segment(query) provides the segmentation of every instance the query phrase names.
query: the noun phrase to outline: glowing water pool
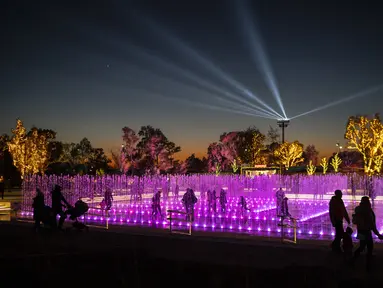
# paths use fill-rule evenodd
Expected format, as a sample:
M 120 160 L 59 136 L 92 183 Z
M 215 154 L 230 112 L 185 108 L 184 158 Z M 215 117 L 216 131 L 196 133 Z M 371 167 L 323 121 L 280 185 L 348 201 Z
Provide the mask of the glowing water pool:
M 276 208 L 275 200 L 271 198 L 253 198 L 247 199 L 248 207 L 251 209 L 242 214 L 241 210 L 238 204 L 240 198 L 236 197 L 231 197 L 228 199 L 227 212 L 222 214 L 218 199 L 217 202 L 217 212 L 210 211 L 206 201 L 200 201 L 196 204 L 195 211 L 195 217 L 193 225 L 194 230 L 206 231 L 243 233 L 254 235 L 273 237 L 280 237 L 280 233 L 279 220 L 276 216 Z M 107 217 L 109 225 L 116 225 L 141 226 L 165 229 L 169 228 L 169 223 L 166 219 L 166 213 L 167 209 L 184 211 L 180 200 L 170 199 L 168 202 L 162 203 L 161 208 L 163 217 L 152 217 L 151 200 L 144 200 L 140 203 L 131 204 L 122 201 L 115 204 L 109 212 L 109 217 L 105 215 L 98 205 L 91 206 L 89 213 L 86 217 L 86 222 L 101 225 L 105 225 Z M 320 200 L 295 200 L 289 200 L 289 211 L 294 218 L 298 219 L 298 237 L 308 239 L 328 239 L 334 235 L 334 231 L 330 222 L 328 214 L 328 201 Z M 377 217 L 377 225 L 380 230 L 383 230 L 383 205 L 380 201 L 375 204 L 375 210 Z M 188 224 L 183 221 L 172 222 L 175 228 L 186 229 Z M 356 204 L 355 202 L 346 202 L 350 217 Z M 22 217 L 32 217 L 32 212 L 22 212 Z M 293 233 L 292 229 L 286 229 L 287 235 Z M 177 219 L 184 216 L 178 215 Z
M 45 197 L 46 205 L 51 205 L 51 196 L 50 192 L 56 184 L 61 186 L 63 194 L 68 201 L 73 204 L 80 198 L 89 203 L 91 208 L 85 220 L 100 225 L 128 225 L 147 226 L 160 229 L 166 229 L 169 225 L 166 216 L 166 210 L 184 210 L 180 200 L 186 188 L 193 188 L 198 199 L 195 209 L 195 220 L 193 224 L 193 229 L 210 231 L 243 233 L 273 237 L 280 237 L 279 219 L 276 218 L 276 211 L 275 194 L 278 189 L 283 189 L 289 199 L 289 210 L 293 217 L 298 219 L 298 237 L 326 239 L 334 233 L 328 216 L 328 202 L 336 189 L 342 189 L 350 217 L 353 209 L 362 196 L 368 194 L 375 198 L 375 209 L 379 229 L 383 231 L 383 177 L 366 177 L 355 174 L 346 175 L 340 174 L 316 175 L 310 176 L 294 174 L 295 175 L 277 175 L 250 177 L 235 175 L 158 175 L 141 177 L 122 175 L 88 176 L 54 176 L 29 176 L 24 179 L 23 186 L 22 217 L 32 217 L 32 204 L 37 188 L 41 190 Z M 217 211 L 209 211 L 207 204 L 204 199 L 208 190 L 216 190 L 218 196 L 221 189 L 226 190 L 228 199 L 227 212 L 223 213 L 217 199 Z M 151 199 L 157 190 L 162 190 L 162 218 L 152 218 Z M 112 209 L 107 217 L 99 206 L 108 188 L 112 191 L 114 199 Z M 238 204 L 240 196 L 244 196 L 251 211 L 242 213 Z M 187 228 L 185 221 L 177 221 L 174 227 Z M 287 229 L 287 233 L 293 234 L 292 230 Z M 179 215 L 175 218 L 185 217 Z

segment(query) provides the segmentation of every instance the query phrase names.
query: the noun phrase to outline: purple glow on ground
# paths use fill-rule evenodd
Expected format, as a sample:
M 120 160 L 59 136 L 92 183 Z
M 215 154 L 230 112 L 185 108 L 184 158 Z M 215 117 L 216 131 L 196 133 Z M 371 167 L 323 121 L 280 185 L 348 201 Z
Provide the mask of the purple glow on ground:
M 198 201 L 195 208 L 195 220 L 193 224 L 193 230 L 206 231 L 242 233 L 249 235 L 263 235 L 269 237 L 280 237 L 279 221 L 276 217 L 275 200 L 274 196 L 277 189 L 282 186 L 289 198 L 289 209 L 292 216 L 298 219 L 298 238 L 319 239 L 327 239 L 333 236 L 334 232 L 328 217 L 328 202 L 336 188 L 342 189 L 350 217 L 361 196 L 364 195 L 362 177 L 357 182 L 356 196 L 350 195 L 349 179 L 343 175 L 310 176 L 296 175 L 281 177 L 277 175 L 252 177 L 235 176 L 195 175 L 190 176 L 180 175 L 172 176 L 134 177 L 113 175 L 104 177 L 82 176 L 56 176 L 30 177 L 25 180 L 23 188 L 22 217 L 32 217 L 32 199 L 35 194 L 36 187 L 40 188 L 45 195 L 45 202 L 50 205 L 50 191 L 56 183 L 63 187 L 63 194 L 72 205 L 80 197 L 90 205 L 89 213 L 86 217 L 87 223 L 93 223 L 101 226 L 106 224 L 107 217 L 109 225 L 124 225 L 143 226 L 164 229 L 168 228 L 169 224 L 166 218 L 166 210 L 184 210 L 181 199 L 187 187 L 191 187 L 195 190 Z M 216 212 L 209 210 L 205 200 L 207 190 L 217 190 L 217 197 L 221 188 L 227 191 L 228 204 L 226 213 L 222 213 L 218 198 Z M 156 190 L 163 190 L 162 207 L 163 217 L 152 218 L 151 198 Z M 105 211 L 100 211 L 100 203 L 103 198 L 106 187 L 110 187 L 113 192 L 114 201 L 109 216 L 105 215 Z M 378 228 L 383 231 L 383 203 L 379 192 L 375 206 Z M 244 196 L 251 211 L 242 214 L 238 204 L 240 196 Z M 173 227 L 187 230 L 187 223 L 183 221 L 175 221 Z M 378 177 L 374 183 L 376 191 L 381 191 L 383 186 L 383 180 Z M 175 185 L 179 185 L 179 197 L 174 196 Z M 293 229 L 284 230 L 292 236 Z M 184 218 L 184 215 L 176 215 L 176 218 Z
M 247 212 L 242 215 L 240 209 L 237 204 L 240 200 L 237 198 L 229 198 L 228 208 L 226 213 L 221 213 L 219 204 L 217 202 L 217 212 L 209 212 L 206 202 L 200 202 L 196 205 L 195 214 L 195 220 L 193 224 L 193 229 L 201 231 L 229 232 L 252 234 L 266 235 L 270 237 L 280 237 L 280 227 L 278 227 L 279 220 L 276 218 L 275 199 L 248 199 L 248 205 L 251 211 Z M 317 200 L 313 201 L 303 200 L 290 200 L 289 206 L 291 215 L 299 219 L 297 232 L 299 238 L 306 238 L 327 239 L 333 236 L 334 232 L 328 217 L 328 202 Z M 137 204 L 119 203 L 110 211 L 109 218 L 109 225 L 120 225 L 149 226 L 154 228 L 165 229 L 169 227 L 169 223 L 164 212 L 169 209 L 184 211 L 180 201 L 171 200 L 167 203 L 163 203 L 161 208 L 164 216 L 152 218 L 151 202 L 145 199 L 142 204 Z M 86 222 L 101 225 L 106 225 L 106 214 L 97 207 L 89 209 L 89 213 L 86 217 Z M 187 230 L 187 222 L 181 221 L 174 221 L 173 226 L 177 229 Z M 32 217 L 32 212 L 22 212 L 22 216 L 27 217 Z M 286 233 L 292 235 L 293 229 L 286 229 Z M 179 214 L 172 217 L 183 218 L 184 215 Z M 383 212 L 383 206 L 379 205 L 379 211 Z M 382 227 L 383 223 L 380 221 L 378 227 Z

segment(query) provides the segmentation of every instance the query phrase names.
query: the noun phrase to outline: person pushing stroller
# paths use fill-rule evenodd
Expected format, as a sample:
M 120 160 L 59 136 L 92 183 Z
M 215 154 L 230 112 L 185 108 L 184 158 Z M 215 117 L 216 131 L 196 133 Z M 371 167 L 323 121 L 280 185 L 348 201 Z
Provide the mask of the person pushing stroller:
M 88 229 L 88 226 L 78 221 L 78 218 L 84 215 L 89 209 L 89 207 L 87 203 L 85 203 L 81 198 L 75 203 L 74 207 L 70 207 L 65 213 L 65 215 L 69 215 L 70 216 L 69 219 L 73 221 L 73 227 L 80 230 L 85 229 L 89 230 Z

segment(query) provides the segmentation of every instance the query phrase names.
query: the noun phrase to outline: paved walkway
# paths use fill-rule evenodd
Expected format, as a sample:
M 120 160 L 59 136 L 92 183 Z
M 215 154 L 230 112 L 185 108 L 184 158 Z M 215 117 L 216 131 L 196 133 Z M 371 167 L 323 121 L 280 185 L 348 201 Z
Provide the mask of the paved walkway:
M 321 241 L 301 241 L 299 245 L 292 245 L 282 244 L 275 239 L 240 236 L 233 238 L 232 232 L 230 235 L 198 232 L 192 236 L 170 235 L 163 230 L 133 227 L 114 227 L 108 231 L 93 229 L 88 233 L 80 233 L 73 231 L 55 234 L 47 233 L 37 234 L 32 231 L 30 224 L 13 222 L 9 223 L 0 223 L 0 234 L 2 246 L 0 257 L 0 262 L 6 263 L 12 259 L 19 259 L 55 257 L 62 255 L 99 255 L 108 259 L 136 253 L 144 254 L 149 259 L 163 259 L 172 263 L 185 262 L 197 265 L 209 265 L 213 267 L 224 265 L 230 267 L 243 267 L 252 271 L 280 271 L 288 269 L 299 269 L 295 272 L 300 278 L 301 269 L 317 271 L 322 270 L 330 275 L 322 275 L 332 280 L 350 277 L 356 279 L 383 281 L 383 252 L 383 248 L 381 244 L 376 245 L 375 270 L 368 274 L 364 268 L 364 259 L 362 258 L 356 264 L 355 268 L 351 270 L 343 266 L 343 260 L 341 256 L 332 254 L 329 250 L 329 242 Z

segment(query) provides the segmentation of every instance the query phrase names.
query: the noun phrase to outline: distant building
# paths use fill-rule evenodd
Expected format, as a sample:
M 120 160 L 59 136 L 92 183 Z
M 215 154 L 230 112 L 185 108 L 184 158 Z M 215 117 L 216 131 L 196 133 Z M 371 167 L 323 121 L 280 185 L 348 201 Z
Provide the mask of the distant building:
M 261 175 L 271 175 L 279 173 L 280 169 L 279 167 L 267 167 L 267 165 L 256 165 L 253 167 L 252 167 L 247 164 L 245 164 L 241 166 L 241 175 L 244 175 L 249 177 Z

